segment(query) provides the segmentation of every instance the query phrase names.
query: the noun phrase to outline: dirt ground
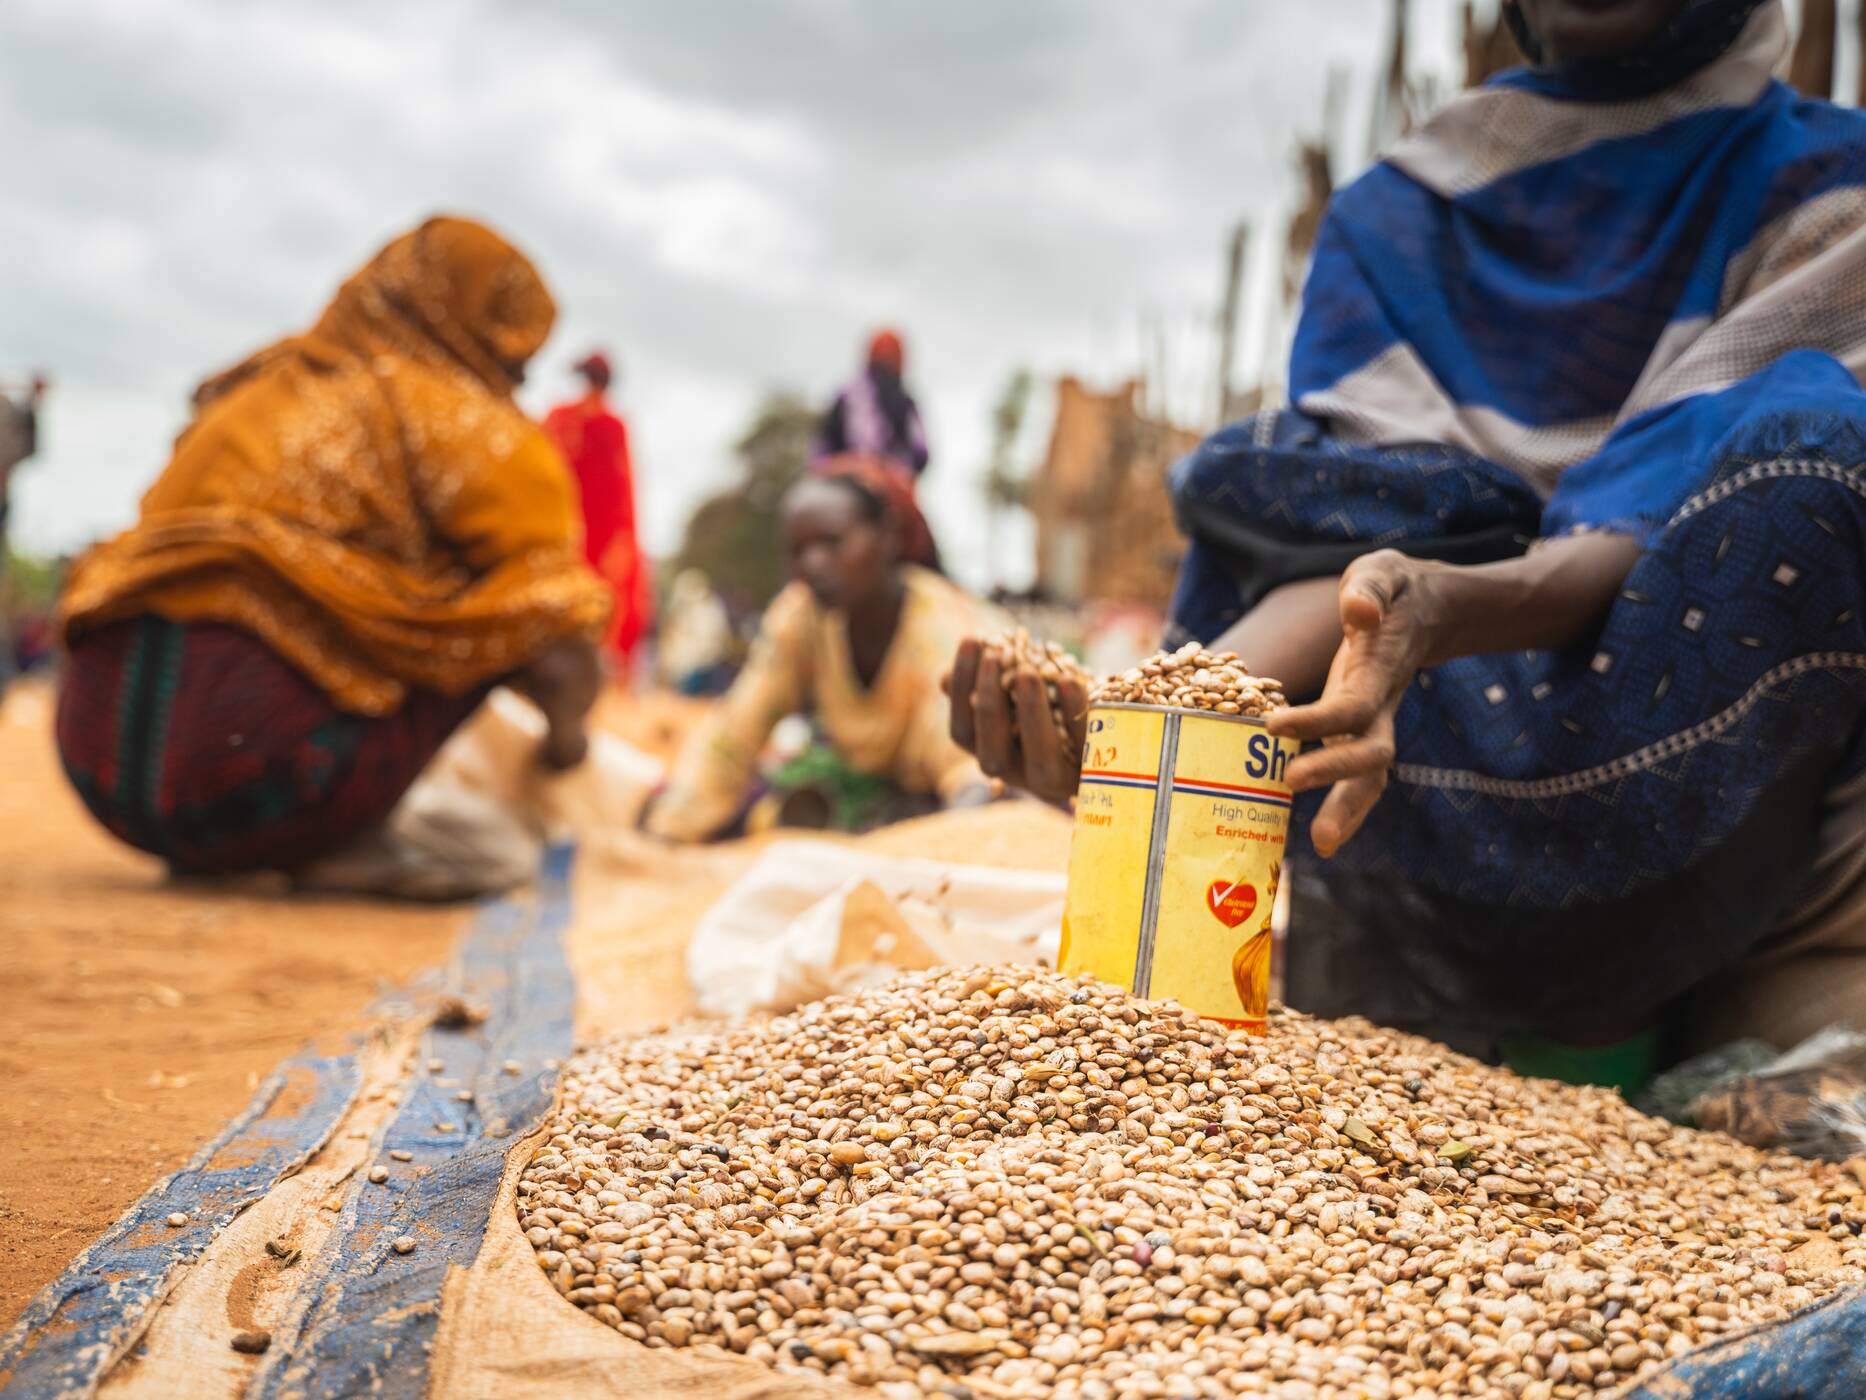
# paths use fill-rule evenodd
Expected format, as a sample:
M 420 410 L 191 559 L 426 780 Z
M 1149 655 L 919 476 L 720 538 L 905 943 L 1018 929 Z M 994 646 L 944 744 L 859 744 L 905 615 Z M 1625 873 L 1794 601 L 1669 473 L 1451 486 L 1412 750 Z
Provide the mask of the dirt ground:
M 62 777 L 51 741 L 49 692 L 15 688 L 0 708 L 0 1022 L 8 1031 L 0 1047 L 0 1239 L 0 1329 L 9 1324 L 35 1292 L 162 1175 L 176 1168 L 243 1106 L 267 1071 L 311 1042 L 334 1050 L 366 1026 L 371 1005 L 390 988 L 445 961 L 472 914 L 466 909 L 423 909 L 356 900 L 288 897 L 276 883 L 171 884 L 156 862 L 117 844 L 92 823 Z M 586 842 L 578 863 L 569 953 L 579 980 L 578 1031 L 590 1037 L 665 1022 L 690 1009 L 684 950 L 692 925 L 768 839 L 672 852 L 625 831 Z M 1060 870 L 1066 859 L 1069 821 L 1033 804 L 935 816 L 863 839 L 877 853 Z M 704 706 L 675 698 L 610 696 L 598 722 L 663 760 L 670 758 Z
M 0 1328 L 11 1322 L 30 1297 L 165 1172 L 173 1170 L 247 1102 L 258 1082 L 278 1061 L 337 1028 L 358 1027 L 380 991 L 444 959 L 468 916 L 463 911 L 401 908 L 344 900 L 289 899 L 261 882 L 237 888 L 169 884 L 157 863 L 115 843 L 94 825 L 64 781 L 50 740 L 49 697 L 38 689 L 20 689 L 0 709 L 0 1024 L 8 1029 L 0 1050 L 0 1221 Z
M 158 863 L 113 841 L 91 821 L 62 776 L 51 740 L 49 690 L 24 684 L 0 703 L 0 1027 L 0 1083 L 0 1238 L 0 1330 L 10 1323 L 34 1293 L 161 1176 L 179 1166 L 238 1110 L 277 1062 L 316 1040 L 332 1048 L 363 1025 L 379 994 L 446 959 L 471 914 L 468 910 L 411 908 L 350 899 L 287 898 L 276 884 L 169 883 Z M 600 718 L 662 757 L 674 750 L 701 707 L 672 697 L 611 698 Z

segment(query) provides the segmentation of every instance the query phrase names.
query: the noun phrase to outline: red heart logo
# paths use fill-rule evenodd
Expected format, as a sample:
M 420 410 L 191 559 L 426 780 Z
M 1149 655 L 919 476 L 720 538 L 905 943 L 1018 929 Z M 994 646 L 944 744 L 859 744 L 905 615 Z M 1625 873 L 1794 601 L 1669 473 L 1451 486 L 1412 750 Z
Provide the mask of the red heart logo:
M 1206 901 L 1208 910 L 1224 925 L 1234 929 L 1251 916 L 1257 904 L 1257 893 L 1253 885 L 1240 881 L 1214 880 L 1208 888 Z

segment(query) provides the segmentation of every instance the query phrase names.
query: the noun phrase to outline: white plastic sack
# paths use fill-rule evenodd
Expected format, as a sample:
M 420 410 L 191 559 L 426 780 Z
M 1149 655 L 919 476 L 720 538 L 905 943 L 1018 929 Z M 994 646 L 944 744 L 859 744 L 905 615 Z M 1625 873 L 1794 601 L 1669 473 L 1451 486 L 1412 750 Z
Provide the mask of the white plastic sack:
M 666 777 L 663 764 L 612 734 L 592 733 L 586 762 L 565 773 L 551 773 L 535 761 L 548 729 L 543 714 L 527 698 L 501 687 L 444 747 L 418 785 L 452 786 L 479 793 L 502 803 L 543 838 L 632 828 L 646 796 Z
M 532 881 L 540 868 L 547 841 L 572 836 L 588 841 L 631 830 L 644 800 L 663 775 L 661 763 L 611 735 L 592 734 L 586 762 L 565 773 L 550 772 L 535 761 L 548 727 L 540 710 L 515 692 L 498 688 L 472 718 L 455 733 L 394 809 L 386 827 L 300 873 L 301 888 L 442 901 L 498 894 Z
M 784 1011 L 831 992 L 849 989 L 898 969 L 983 961 L 1055 962 L 1066 882 L 1060 873 L 1010 870 L 874 855 L 852 847 L 821 841 L 786 841 L 771 845 L 700 920 L 689 945 L 687 967 L 700 1011 L 725 1016 Z

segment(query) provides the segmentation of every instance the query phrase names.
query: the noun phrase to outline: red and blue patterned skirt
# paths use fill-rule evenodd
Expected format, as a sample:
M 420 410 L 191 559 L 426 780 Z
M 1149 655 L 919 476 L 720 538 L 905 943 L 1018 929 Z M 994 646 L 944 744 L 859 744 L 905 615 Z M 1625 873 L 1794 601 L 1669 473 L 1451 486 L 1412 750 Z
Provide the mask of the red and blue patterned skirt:
M 80 636 L 72 646 L 59 699 L 56 736 L 64 768 L 89 810 L 117 837 L 187 873 L 217 873 L 301 867 L 382 822 L 456 727 L 479 705 L 485 691 L 457 697 L 412 690 L 400 711 L 374 718 L 338 710 L 321 688 L 246 631 L 220 624 L 181 624 L 147 615 Z

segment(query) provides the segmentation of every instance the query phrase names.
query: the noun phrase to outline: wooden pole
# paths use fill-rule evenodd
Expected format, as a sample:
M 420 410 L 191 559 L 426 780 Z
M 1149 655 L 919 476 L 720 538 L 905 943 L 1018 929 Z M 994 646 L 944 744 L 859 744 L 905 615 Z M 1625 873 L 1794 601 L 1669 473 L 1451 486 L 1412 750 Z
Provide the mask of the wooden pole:
M 1498 72 L 1520 63 L 1522 59 L 1506 21 L 1502 6 L 1498 5 L 1492 18 L 1488 22 L 1478 19 L 1473 0 L 1465 0 L 1463 15 L 1464 83 L 1467 88 L 1477 86 Z
M 1800 29 L 1791 58 L 1788 80 L 1791 85 L 1806 96 L 1829 99 L 1833 96 L 1835 63 L 1837 44 L 1837 0 L 1802 0 Z
M 1237 325 L 1249 231 L 1248 222 L 1238 222 L 1229 241 L 1223 297 L 1219 315 L 1216 422 L 1221 425 L 1228 418 L 1232 392 Z
M 1408 0 L 1392 0 L 1392 26 L 1385 74 L 1378 80 L 1370 116 L 1368 145 L 1370 159 L 1377 159 L 1391 140 L 1403 133 L 1406 123 L 1406 101 Z
M 1856 7 L 1856 49 L 1860 56 L 1856 81 L 1855 103 L 1866 108 L 1866 2 Z
M 1322 131 L 1322 144 L 1332 170 L 1333 161 L 1340 156 L 1344 116 L 1351 78 L 1349 70 L 1344 66 L 1335 64 L 1328 72 L 1324 96 Z
M 1148 417 L 1154 420 L 1164 421 L 1169 415 L 1169 392 L 1167 334 L 1163 315 L 1156 313 L 1149 317 L 1152 345 L 1152 355 L 1156 387 L 1152 395 Z

